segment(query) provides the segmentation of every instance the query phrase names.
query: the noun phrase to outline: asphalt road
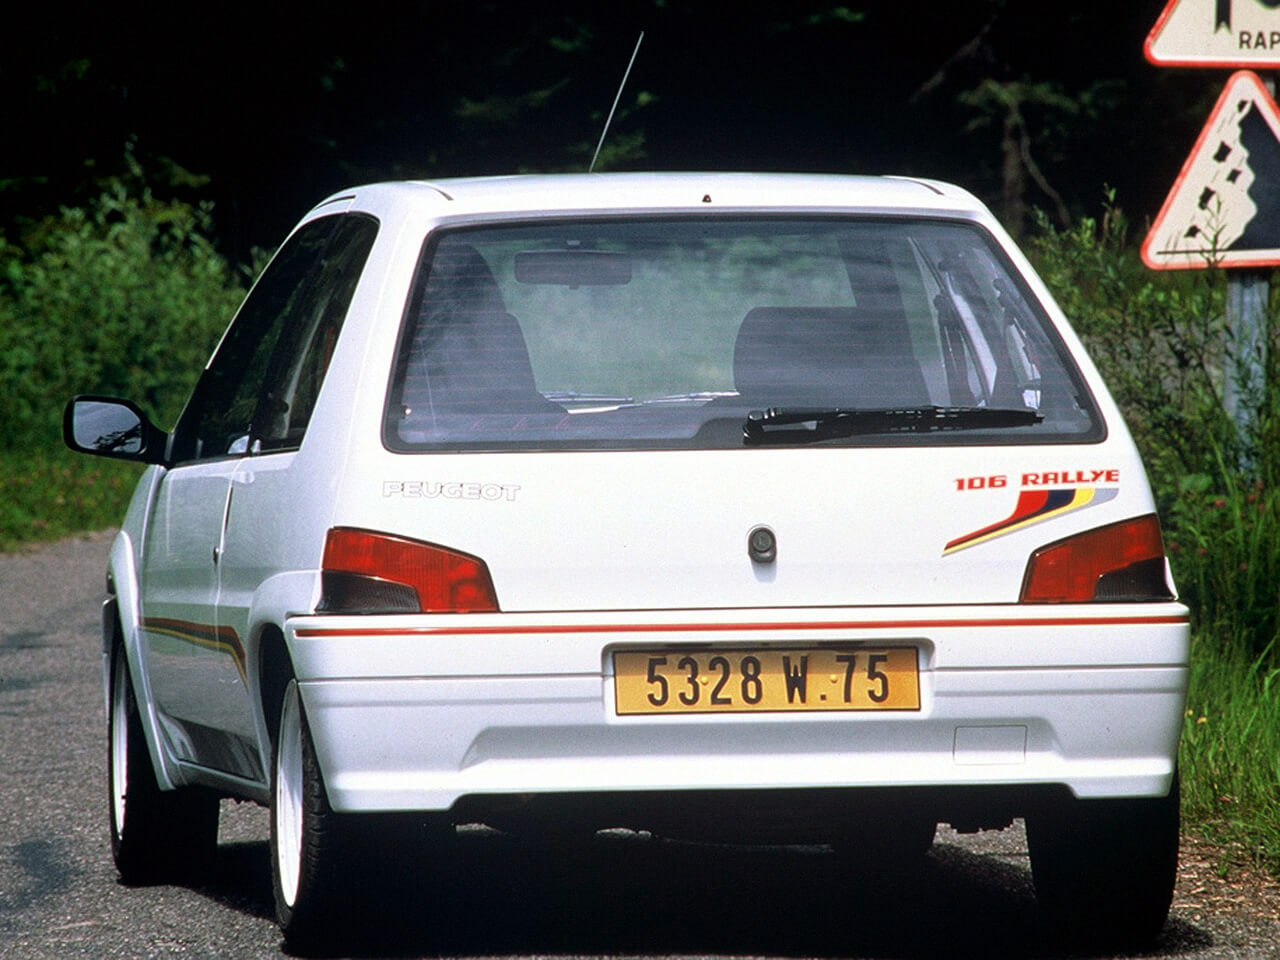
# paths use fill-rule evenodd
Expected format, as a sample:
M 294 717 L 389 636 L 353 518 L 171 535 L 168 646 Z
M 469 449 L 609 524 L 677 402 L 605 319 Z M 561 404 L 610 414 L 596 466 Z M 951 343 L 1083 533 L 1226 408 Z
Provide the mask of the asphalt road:
M 334 951 L 337 955 L 486 957 L 519 956 L 1037 957 L 1059 955 L 1037 922 L 1023 833 L 1015 828 L 964 838 L 942 828 L 929 858 L 912 875 L 865 884 L 850 881 L 824 848 L 739 848 L 662 841 L 643 834 L 612 833 L 573 845 L 537 846 L 479 829 L 463 830 L 456 853 L 435 866 L 433 883 L 412 872 L 401 876 L 390 912 L 403 918 L 395 925 L 360 916 Z M 127 888 L 117 882 L 108 851 L 105 797 L 105 725 L 100 676 L 98 608 L 109 533 L 0 558 L 0 958 L 141 957 L 251 958 L 280 955 L 280 940 L 272 918 L 264 810 L 224 801 L 217 872 L 204 886 Z M 1280 957 L 1280 885 L 1254 877 L 1219 878 L 1212 868 L 1213 853 L 1197 846 L 1187 861 L 1174 910 L 1154 957 Z

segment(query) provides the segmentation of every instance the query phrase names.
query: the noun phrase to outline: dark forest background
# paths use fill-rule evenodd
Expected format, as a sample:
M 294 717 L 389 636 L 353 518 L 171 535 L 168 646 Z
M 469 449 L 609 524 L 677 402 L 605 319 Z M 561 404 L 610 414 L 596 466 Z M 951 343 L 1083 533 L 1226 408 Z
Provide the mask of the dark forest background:
M 1144 62 L 1141 43 L 1163 7 L 1163 0 L 916 0 L 722 4 L 698 0 L 545 1 L 536 4 L 373 1 L 350 5 L 49 3 L 24 9 L 24 28 L 11 19 L 0 67 L 6 133 L 0 153 L 0 232 L 17 242 L 60 208 L 91 199 L 109 177 L 140 171 L 157 195 L 212 203 L 218 249 L 240 263 L 254 246 L 273 247 L 304 211 L 332 190 L 369 180 L 585 169 L 640 30 L 646 35 L 598 169 L 780 170 L 910 174 L 953 180 L 980 194 L 1017 233 L 1037 206 L 1059 221 L 1100 208 L 1106 184 L 1136 223 L 1155 215 L 1221 86 L 1226 71 L 1158 69 Z

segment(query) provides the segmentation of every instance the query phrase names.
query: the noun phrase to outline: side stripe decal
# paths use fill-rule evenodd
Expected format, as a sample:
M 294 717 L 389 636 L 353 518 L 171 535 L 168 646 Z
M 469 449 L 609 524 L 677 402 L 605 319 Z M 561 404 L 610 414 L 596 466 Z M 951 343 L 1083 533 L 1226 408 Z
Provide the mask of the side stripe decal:
M 957 538 L 946 544 L 943 552 L 944 556 L 972 547 L 1078 510 L 1102 504 L 1114 499 L 1118 494 L 1118 488 L 1091 488 L 1085 487 L 1042 490 L 1023 490 L 1011 515 L 1003 520 Z
M 242 681 L 247 682 L 246 655 L 240 638 L 234 629 L 226 626 L 221 627 L 161 617 L 143 617 L 141 624 L 143 629 L 222 653 L 231 656 Z

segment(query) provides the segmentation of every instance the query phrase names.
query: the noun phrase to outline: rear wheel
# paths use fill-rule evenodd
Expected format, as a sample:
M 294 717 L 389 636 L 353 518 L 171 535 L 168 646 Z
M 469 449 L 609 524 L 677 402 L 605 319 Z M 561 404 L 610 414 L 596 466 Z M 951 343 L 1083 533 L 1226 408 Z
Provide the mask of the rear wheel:
M 936 830 L 936 822 L 916 814 L 904 814 L 876 822 L 874 829 L 842 838 L 836 845 L 836 852 L 855 881 L 873 882 L 888 877 L 910 873 L 918 868 L 932 846 Z
M 296 681 L 290 678 L 283 692 L 273 759 L 271 797 L 271 859 L 277 920 L 287 942 L 295 946 L 313 945 L 335 927 L 336 913 L 350 905 L 343 904 L 340 860 L 345 822 L 329 807 Z
M 1052 924 L 1065 939 L 1083 945 L 1112 948 L 1131 948 L 1149 944 L 1159 936 L 1170 907 L 1177 870 L 1179 831 L 1179 785 L 1176 773 L 1167 797 L 1105 800 L 1069 800 L 1027 817 L 1028 842 L 1037 899 Z
M 216 851 L 219 804 L 217 795 L 193 788 L 161 791 L 151 762 L 132 685 L 124 645 L 116 643 L 112 657 L 108 745 L 111 851 L 119 874 L 127 884 L 199 879 L 209 871 Z

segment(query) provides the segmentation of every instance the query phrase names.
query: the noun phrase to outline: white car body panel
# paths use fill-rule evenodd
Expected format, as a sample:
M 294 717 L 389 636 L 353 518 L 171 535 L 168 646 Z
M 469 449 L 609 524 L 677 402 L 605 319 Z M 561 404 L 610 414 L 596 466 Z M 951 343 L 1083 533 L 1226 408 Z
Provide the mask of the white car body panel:
M 445 809 L 467 793 L 673 789 L 677 784 L 746 788 L 857 785 L 878 786 L 1067 782 L 1079 796 L 1144 795 L 1167 790 L 1181 721 L 1187 651 L 1185 623 L 1165 606 L 1107 606 L 1086 611 L 1029 610 L 1025 607 L 907 607 L 890 610 L 847 609 L 683 611 L 675 623 L 669 614 L 484 615 L 445 624 L 370 624 L 346 618 L 303 617 L 291 622 L 291 645 L 320 753 L 332 763 L 331 800 L 339 809 Z M 921 660 L 922 709 L 919 713 L 801 716 L 793 714 L 637 717 L 615 716 L 610 655 L 613 649 L 673 649 L 685 644 L 810 646 L 833 642 L 916 647 Z
M 504 611 L 787 606 L 1015 603 L 1027 558 L 1033 548 L 1084 529 L 1154 510 L 1140 464 L 1122 444 L 1082 448 L 990 448 L 838 449 L 492 454 L 389 456 L 384 451 L 360 450 L 337 499 L 340 524 L 378 530 L 393 529 L 486 558 Z M 1010 534 L 1007 542 L 942 555 L 951 540 L 1011 516 L 1020 494 L 1019 475 L 1056 468 L 1073 463 L 1087 477 L 1098 471 L 1121 477 L 1118 483 L 1073 484 L 1080 489 L 1115 489 L 1116 498 Z M 778 561 L 766 570 L 754 569 L 746 549 L 747 532 L 762 523 L 778 534 Z M 956 478 L 1007 476 L 1005 489 L 956 491 Z M 576 522 L 570 518 L 608 516 L 608 525 Z

